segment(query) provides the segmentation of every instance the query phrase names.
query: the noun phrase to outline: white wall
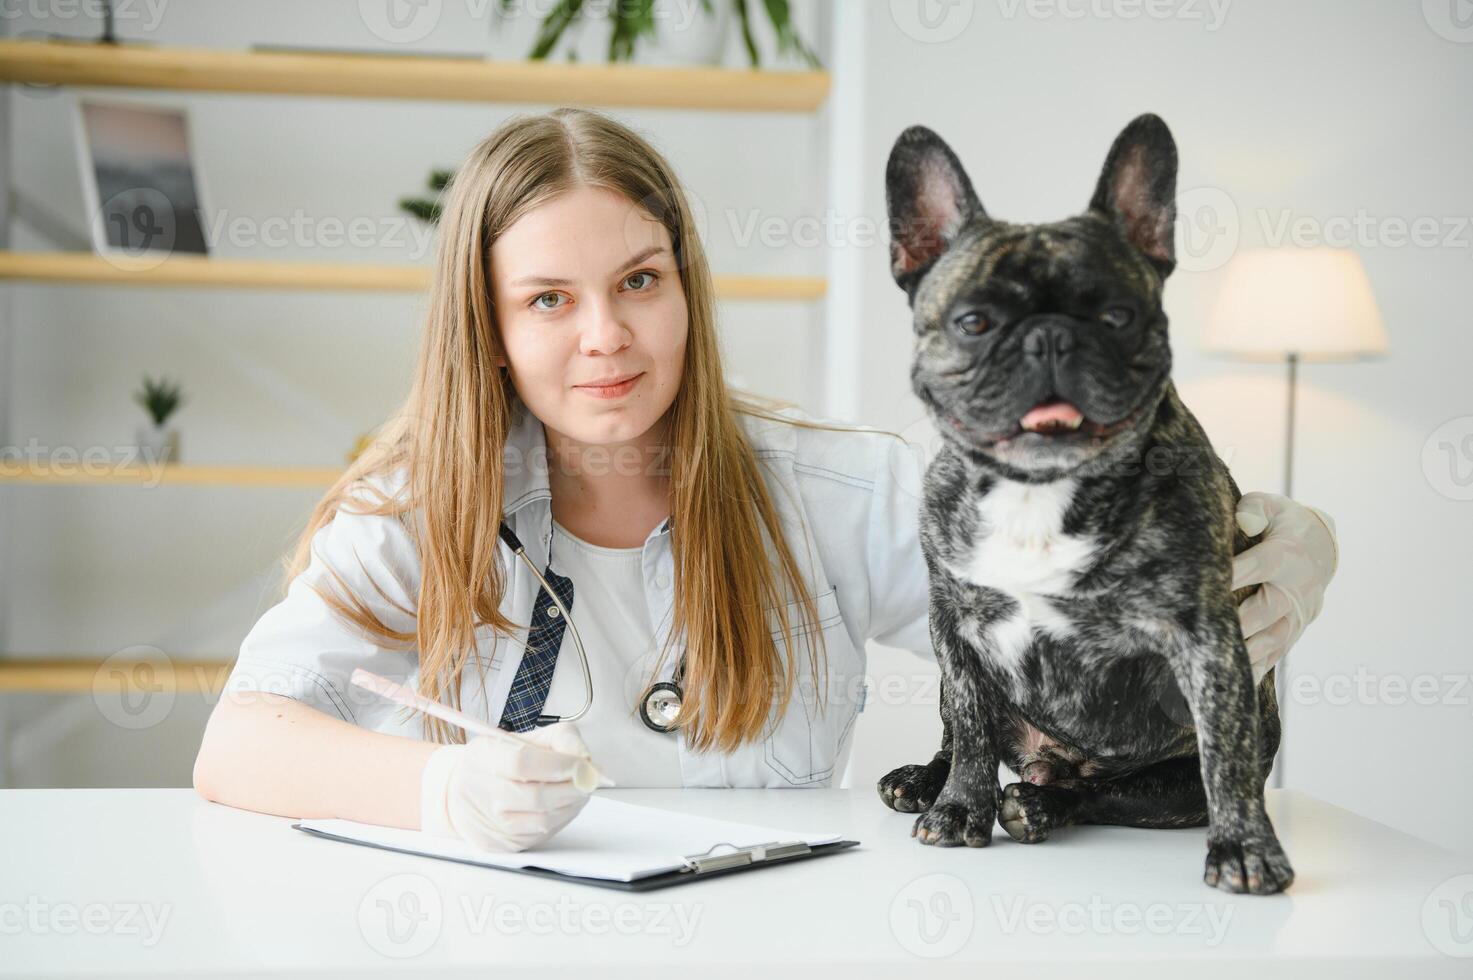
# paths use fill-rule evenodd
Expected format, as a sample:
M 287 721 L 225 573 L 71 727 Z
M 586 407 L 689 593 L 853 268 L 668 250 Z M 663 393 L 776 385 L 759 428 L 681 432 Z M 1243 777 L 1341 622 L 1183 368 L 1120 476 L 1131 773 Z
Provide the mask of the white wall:
M 1322 223 L 1367 214 L 1373 231 L 1359 248 L 1385 318 L 1392 353 L 1381 362 L 1303 367 L 1294 496 L 1324 508 L 1337 520 L 1343 558 L 1321 616 L 1294 649 L 1290 673 L 1322 685 L 1287 705 L 1287 784 L 1453 848 L 1473 852 L 1473 685 L 1468 613 L 1473 583 L 1473 503 L 1440 494 L 1422 464 L 1424 443 L 1450 418 L 1473 434 L 1472 258 L 1473 32 L 1461 44 L 1436 33 L 1417 3 L 1332 0 L 1234 0 L 1218 23 L 1206 2 L 1154 5 L 1111 0 L 1016 4 L 1007 0 L 930 5 L 955 17 L 952 40 L 920 41 L 891 12 L 908 4 L 865 4 L 865 136 L 859 162 L 866 213 L 883 215 L 883 165 L 896 134 L 914 122 L 934 127 L 959 152 L 987 209 L 1002 219 L 1043 222 L 1084 209 L 1112 138 L 1137 113 L 1155 111 L 1172 127 L 1181 157 L 1180 189 L 1215 188 L 1234 202 L 1241 246 L 1267 244 L 1259 214 L 1272 230 L 1284 213 Z M 1167 289 L 1179 386 L 1245 490 L 1281 487 L 1283 371 L 1210 359 L 1196 345 L 1220 270 L 1176 272 Z M 864 359 L 861 411 L 867 420 L 905 429 L 922 414 L 908 390 L 909 335 L 904 297 L 887 276 L 883 248 L 871 248 L 861 277 L 833 287 L 858 291 Z M 936 737 L 903 706 L 880 705 L 859 730 L 857 783 L 900 763 L 928 759 Z M 1455 240 L 1429 248 L 1400 243 L 1395 223 L 1430 216 Z M 877 653 L 871 663 L 907 679 L 921 670 L 913 656 Z M 1145 8 L 1202 13 L 1207 19 L 1122 17 Z M 1412 704 L 1404 687 L 1424 674 L 1431 704 Z M 1462 475 L 1473 474 L 1473 442 L 1460 445 Z M 1115 13 L 1068 18 L 1059 10 Z

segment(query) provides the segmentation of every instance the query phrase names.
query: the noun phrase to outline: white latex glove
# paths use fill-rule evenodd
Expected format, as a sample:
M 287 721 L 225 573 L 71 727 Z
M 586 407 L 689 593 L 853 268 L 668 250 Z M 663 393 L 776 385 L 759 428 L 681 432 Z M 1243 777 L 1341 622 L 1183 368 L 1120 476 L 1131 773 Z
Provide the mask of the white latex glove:
M 1235 511 L 1238 524 L 1249 536 L 1263 533 L 1262 541 L 1233 557 L 1233 589 L 1261 583 L 1260 589 L 1239 604 L 1239 614 L 1256 684 L 1279 662 L 1321 610 L 1326 589 L 1339 563 L 1333 521 L 1325 514 L 1277 493 L 1244 493 Z
M 593 767 L 587 748 L 573 723 L 560 723 L 518 734 L 525 744 L 491 736 L 476 736 L 464 745 L 444 745 L 429 756 L 421 778 L 421 830 L 441 836 L 457 837 L 486 851 L 522 851 L 551 838 L 578 814 L 597 785 L 614 785 Z

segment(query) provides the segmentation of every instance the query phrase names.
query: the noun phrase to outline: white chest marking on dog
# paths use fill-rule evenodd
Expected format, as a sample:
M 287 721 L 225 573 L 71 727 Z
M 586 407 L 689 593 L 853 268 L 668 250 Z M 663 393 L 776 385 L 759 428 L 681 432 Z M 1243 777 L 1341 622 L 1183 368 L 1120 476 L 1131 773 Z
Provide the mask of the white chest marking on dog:
M 990 634 L 1002 663 L 1015 673 L 1036 629 L 1060 637 L 1070 635 L 1073 625 L 1047 598 L 1067 591 L 1095 553 L 1095 542 L 1087 537 L 1066 535 L 1063 530 L 1064 517 L 1078 485 L 1071 479 L 1045 484 L 1027 484 L 1000 480 L 979 503 L 979 529 L 971 555 L 950 570 L 959 578 L 1006 593 L 1020 605 L 1018 615 L 994 626 Z

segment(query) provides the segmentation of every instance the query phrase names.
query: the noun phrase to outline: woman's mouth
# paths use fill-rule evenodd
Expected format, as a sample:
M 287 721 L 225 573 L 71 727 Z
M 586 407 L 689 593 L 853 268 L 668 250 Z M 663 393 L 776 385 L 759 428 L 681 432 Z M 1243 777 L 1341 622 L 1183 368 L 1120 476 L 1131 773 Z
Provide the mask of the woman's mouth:
M 621 397 L 633 390 L 645 373 L 640 372 L 635 374 L 618 377 L 601 382 L 590 383 L 575 386 L 575 389 L 586 393 L 596 398 L 609 399 Z

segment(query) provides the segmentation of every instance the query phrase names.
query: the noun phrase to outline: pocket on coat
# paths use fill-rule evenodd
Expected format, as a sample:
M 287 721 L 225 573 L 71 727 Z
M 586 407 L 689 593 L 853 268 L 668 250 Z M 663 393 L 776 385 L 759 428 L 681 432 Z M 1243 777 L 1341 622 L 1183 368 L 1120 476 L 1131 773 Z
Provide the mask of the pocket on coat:
M 835 589 L 814 596 L 818 627 L 824 644 L 826 670 L 818 676 L 827 686 L 826 692 L 815 692 L 807 659 L 809 630 L 803 629 L 802 602 L 789 603 L 787 610 L 796 656 L 795 686 L 784 715 L 764 741 L 764 759 L 768 767 L 786 783 L 797 786 L 828 782 L 858 712 L 857 698 L 848 696 L 851 688 L 859 682 L 860 659 L 844 627 Z M 775 641 L 781 646 L 783 636 L 776 610 L 770 611 Z

